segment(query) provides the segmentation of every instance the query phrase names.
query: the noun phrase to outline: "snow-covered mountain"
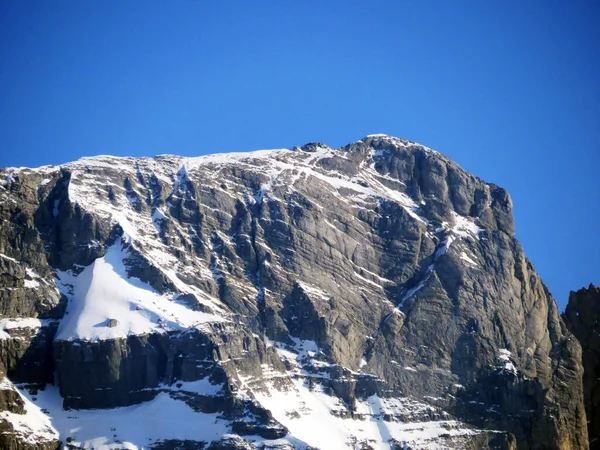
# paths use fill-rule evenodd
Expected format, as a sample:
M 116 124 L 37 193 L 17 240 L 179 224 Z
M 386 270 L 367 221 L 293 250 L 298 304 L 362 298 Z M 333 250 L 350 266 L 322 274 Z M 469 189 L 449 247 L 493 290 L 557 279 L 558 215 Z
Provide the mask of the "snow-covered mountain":
M 581 349 L 563 325 L 555 303 L 515 239 L 510 196 L 502 189 L 472 176 L 440 153 L 418 144 L 391 136 L 373 135 L 336 150 L 316 142 L 292 149 L 209 155 L 195 158 L 164 155 L 153 158 L 93 157 L 60 166 L 0 169 L 0 315 L 0 446 L 11 449 L 84 448 L 170 449 L 265 448 L 373 449 L 470 448 L 588 448 L 582 389 Z

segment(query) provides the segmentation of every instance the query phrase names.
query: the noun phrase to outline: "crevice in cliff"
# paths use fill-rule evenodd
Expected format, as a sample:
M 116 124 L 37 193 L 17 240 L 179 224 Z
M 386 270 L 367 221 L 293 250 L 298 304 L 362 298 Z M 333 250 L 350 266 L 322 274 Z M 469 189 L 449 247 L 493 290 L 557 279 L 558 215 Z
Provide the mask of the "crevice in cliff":
M 254 273 L 250 273 L 250 280 L 257 291 L 255 302 L 259 312 L 258 317 L 260 327 L 263 334 L 266 332 L 266 308 L 265 289 L 262 284 L 261 269 L 261 259 L 257 241 L 258 227 L 258 219 L 262 213 L 262 202 L 258 202 L 254 208 L 250 208 L 250 212 L 252 216 L 250 231 L 250 243 L 254 257 Z

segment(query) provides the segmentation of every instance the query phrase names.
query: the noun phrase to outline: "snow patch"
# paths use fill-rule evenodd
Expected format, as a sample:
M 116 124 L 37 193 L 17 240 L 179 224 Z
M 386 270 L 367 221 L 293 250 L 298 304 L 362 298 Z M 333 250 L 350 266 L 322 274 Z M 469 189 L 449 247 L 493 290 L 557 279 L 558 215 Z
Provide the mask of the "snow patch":
M 496 357 L 499 361 L 503 362 L 507 362 L 510 361 L 510 358 L 512 354 L 509 350 L 505 349 L 499 349 Z
M 482 230 L 475 222 L 474 219 L 469 218 L 460 215 L 455 212 L 451 212 L 453 216 L 455 225 L 452 227 L 452 231 L 457 235 L 464 238 L 469 237 L 474 237 L 478 238 L 479 234 Z
M 476 267 L 478 266 L 477 262 L 476 262 L 467 255 L 466 252 L 462 251 L 460 255 L 460 258 L 468 263 L 474 267 Z
M 15 390 L 24 402 L 25 414 L 17 414 L 6 410 L 0 412 L 0 418 L 5 420 L 11 423 L 20 441 L 30 444 L 38 444 L 43 441 L 50 441 L 58 439 L 59 435 L 58 431 L 55 429 L 51 420 L 42 410 L 39 406 L 35 405 L 32 401 L 11 383 L 8 379 L 4 378 L 0 383 L 0 390 Z
M 51 323 L 53 320 L 42 320 L 35 318 L 6 318 L 4 319 L 0 319 L 0 339 L 7 339 L 11 338 L 15 339 L 11 335 L 10 330 L 28 329 L 32 330 L 36 330 Z
M 119 224 L 123 231 L 122 240 L 128 244 L 132 244 L 132 242 L 138 238 L 136 229 L 126 217 L 125 213 L 121 212 L 114 212 L 112 217 L 113 221 Z
M 456 239 L 453 235 L 448 235 L 442 242 L 441 246 L 437 249 L 435 253 L 434 260 L 436 260 L 443 255 L 447 253 L 451 245 L 454 241 Z
M 193 311 L 178 303 L 172 301 L 173 294 L 160 295 L 148 285 L 138 279 L 129 277 L 123 261 L 128 255 L 117 243 L 109 248 L 104 256 L 98 259 L 76 276 L 69 272 L 57 272 L 57 286 L 69 299 L 66 313 L 60 324 L 56 339 L 61 340 L 83 339 L 88 340 L 98 340 L 125 337 L 131 334 L 142 334 L 189 328 L 208 322 L 223 321 L 220 317 L 198 311 Z M 115 319 L 119 322 L 113 327 L 107 327 L 109 319 Z
M 410 444 L 414 448 L 439 448 L 434 441 L 444 436 L 468 436 L 477 434 L 476 430 L 469 429 L 463 424 L 454 420 L 414 422 L 388 421 L 384 420 L 384 415 L 396 415 L 401 416 L 419 409 L 426 411 L 433 410 L 430 406 L 406 399 L 384 399 L 374 395 L 364 400 L 357 399 L 354 412 L 360 417 L 349 418 L 349 409 L 339 398 L 329 395 L 320 383 L 308 383 L 304 378 L 292 378 L 293 385 L 291 389 L 279 390 L 271 383 L 267 383 L 269 389 L 254 392 L 254 396 L 261 405 L 271 411 L 275 419 L 288 428 L 290 436 L 316 448 L 332 450 L 346 450 L 350 448 L 359 448 L 358 443 L 367 441 L 371 448 L 379 450 L 389 450 L 393 441 Z
M 16 259 L 15 259 L 4 254 L 0 253 L 0 257 L 1 257 L 10 261 L 14 263 L 20 264 L 19 263 Z
M 515 376 L 518 375 L 518 371 L 514 363 L 511 358 L 512 354 L 509 350 L 505 349 L 499 349 L 496 355 L 496 364 L 497 368 L 501 374 L 510 374 Z
M 132 406 L 112 409 L 84 410 L 73 410 L 65 411 L 62 407 L 62 399 L 56 387 L 49 385 L 44 389 L 37 392 L 35 404 L 27 400 L 38 413 L 37 420 L 40 424 L 50 423 L 50 416 L 52 428 L 46 435 L 66 441 L 69 437 L 70 444 L 77 447 L 101 450 L 107 450 L 116 448 L 131 450 L 150 448 L 156 443 L 168 439 L 192 440 L 210 442 L 219 439 L 231 431 L 228 422 L 221 418 L 221 414 L 208 414 L 196 412 L 183 402 L 173 398 L 167 393 L 160 393 L 153 400 Z M 214 387 L 207 392 L 203 390 L 205 383 L 189 382 L 184 384 L 180 389 L 200 386 L 200 390 L 186 389 L 207 395 L 214 393 Z M 23 391 L 22 396 L 31 399 L 27 392 Z M 41 413 L 42 409 L 48 412 L 49 417 Z
M 271 150 L 259 150 L 248 152 L 236 152 L 211 154 L 198 157 L 185 158 L 183 161 L 184 167 L 188 170 L 194 169 L 201 165 L 212 164 L 230 164 L 240 161 L 244 161 L 256 159 L 269 159 L 275 156 L 292 152 L 288 149 L 273 149 Z
M 332 297 L 331 296 L 322 290 L 318 288 L 311 286 L 306 283 L 302 282 L 297 282 L 297 283 L 302 290 L 310 297 L 310 296 L 319 298 L 323 300 L 328 300 Z
M 15 182 L 16 178 L 15 175 L 15 171 L 13 171 L 9 173 L 5 179 L 4 184 L 3 182 L 3 187 L 7 187 L 14 182 Z

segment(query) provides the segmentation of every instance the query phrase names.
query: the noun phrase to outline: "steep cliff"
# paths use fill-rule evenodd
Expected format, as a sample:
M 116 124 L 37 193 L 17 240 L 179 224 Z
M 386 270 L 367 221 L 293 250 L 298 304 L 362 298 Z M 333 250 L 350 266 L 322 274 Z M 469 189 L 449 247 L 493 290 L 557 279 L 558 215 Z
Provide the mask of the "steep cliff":
M 600 449 L 600 324 L 600 288 L 590 284 L 588 289 L 583 288 L 575 292 L 570 293 L 569 301 L 564 314 L 565 323 L 569 329 L 579 341 L 582 347 L 582 357 L 584 370 L 583 381 L 585 406 L 587 415 L 590 447 L 592 449 Z
M 14 324 L 2 334 L 2 365 L 9 380 L 19 386 L 19 395 L 51 416 L 58 436 L 73 445 L 109 446 L 114 443 L 172 448 L 183 445 L 293 448 L 461 448 L 584 449 L 588 447 L 582 388 L 581 347 L 565 328 L 555 303 L 514 236 L 511 199 L 504 189 L 476 178 L 436 151 L 403 139 L 375 134 L 336 150 L 316 142 L 292 149 L 186 158 L 165 155 L 154 158 L 87 157 L 65 166 L 0 170 L 0 213 L 1 313 Z M 115 407 L 136 408 L 130 417 L 148 410 L 161 411 L 141 433 L 139 424 L 125 424 Z M 52 379 L 54 384 L 32 394 L 22 383 L 45 383 Z M 180 421 L 199 424 L 192 430 L 180 430 Z M 59 402 L 78 413 L 65 413 Z

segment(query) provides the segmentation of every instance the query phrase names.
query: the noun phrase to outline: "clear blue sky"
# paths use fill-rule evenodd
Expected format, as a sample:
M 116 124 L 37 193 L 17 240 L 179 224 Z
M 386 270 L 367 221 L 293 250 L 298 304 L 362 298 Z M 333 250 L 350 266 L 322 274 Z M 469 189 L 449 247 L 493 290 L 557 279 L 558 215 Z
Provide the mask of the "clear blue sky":
M 44 1 L 4 0 L 0 6 L 0 166 L 34 166 L 63 163 L 87 155 L 106 154 L 139 156 L 172 153 L 186 155 L 294 146 L 316 140 L 338 147 L 371 133 L 385 133 L 415 140 L 443 152 L 475 175 L 509 189 L 514 202 L 517 236 L 563 309 L 569 291 L 600 280 L 600 26 L 600 2 L 571 0 L 330 2 L 304 1 L 219 2 L 194 0 L 58 0 Z

